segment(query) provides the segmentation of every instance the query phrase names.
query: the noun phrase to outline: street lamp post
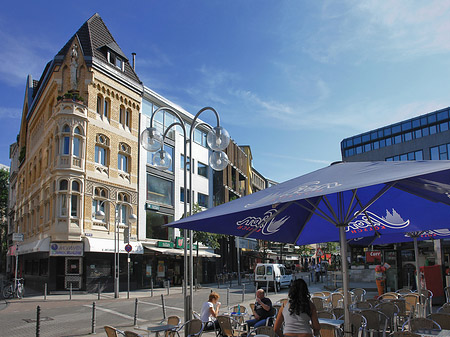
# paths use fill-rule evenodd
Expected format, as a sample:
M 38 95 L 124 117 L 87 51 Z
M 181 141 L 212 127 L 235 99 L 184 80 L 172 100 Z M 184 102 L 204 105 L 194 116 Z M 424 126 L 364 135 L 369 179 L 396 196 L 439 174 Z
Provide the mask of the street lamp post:
M 205 107 L 198 111 L 190 124 L 189 137 L 185 128 L 187 124 L 177 111 L 169 107 L 161 107 L 153 112 L 150 119 L 150 126 L 142 132 L 140 142 L 144 149 L 155 153 L 152 164 L 158 169 L 167 170 L 171 165 L 171 157 L 163 148 L 166 135 L 171 128 L 178 126 L 183 130 L 184 145 L 184 217 L 192 214 L 194 197 L 192 186 L 192 173 L 193 169 L 192 150 L 192 142 L 195 129 L 200 126 L 206 127 L 209 131 L 207 135 L 207 142 L 209 147 L 213 152 L 209 159 L 209 164 L 214 170 L 221 171 L 228 165 L 228 156 L 222 151 L 228 147 L 230 140 L 228 132 L 220 126 L 220 119 L 216 110 L 210 107 Z M 184 229 L 184 281 L 183 288 L 186 299 L 184 304 L 185 322 L 192 318 L 193 298 L 193 231 Z M 176 116 L 177 121 L 168 126 L 162 136 L 153 125 L 154 116 L 159 112 L 164 110 L 168 111 Z M 208 124 L 196 121 L 200 114 L 207 110 L 212 111 L 215 115 L 217 123 L 216 127 L 212 127 Z M 187 158 L 189 158 L 189 185 L 187 182 Z M 187 249 L 188 239 L 189 237 L 189 260 L 188 258 Z M 187 295 L 187 283 L 189 283 L 189 295 Z M 189 199 L 189 214 L 186 206 Z M 189 147 L 189 157 L 187 149 Z
M 110 203 L 114 205 L 115 209 L 114 235 L 114 298 L 119 298 L 119 285 L 120 267 L 119 262 L 120 246 L 119 237 L 120 239 L 119 222 L 119 207 L 123 205 L 129 206 L 132 210 L 132 204 L 125 202 L 115 202 L 111 200 Z M 95 218 L 98 220 L 105 220 L 105 213 L 99 209 L 95 214 Z M 131 214 L 128 217 L 128 230 L 132 223 L 136 222 L 137 218 L 136 214 Z M 102 205 L 106 202 L 104 200 L 101 205 Z M 130 234 L 130 229 L 128 233 Z M 129 267 L 128 272 L 129 274 Z

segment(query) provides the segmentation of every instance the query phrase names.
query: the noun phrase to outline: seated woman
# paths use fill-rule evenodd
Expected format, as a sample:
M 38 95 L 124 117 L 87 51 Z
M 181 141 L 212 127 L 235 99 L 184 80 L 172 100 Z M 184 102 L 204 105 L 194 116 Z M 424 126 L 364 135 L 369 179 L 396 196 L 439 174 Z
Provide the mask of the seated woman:
M 219 330 L 219 324 L 216 318 L 218 316 L 219 310 L 221 303 L 217 300 L 221 297 L 215 292 L 210 292 L 208 301 L 203 303 L 201 310 L 201 314 L 200 314 L 202 322 L 205 324 L 204 331 Z
M 298 279 L 293 282 L 289 290 L 288 298 L 288 302 L 281 307 L 278 313 L 274 328 L 275 331 L 278 336 L 291 337 L 307 337 L 320 336 L 320 326 L 315 306 L 311 301 L 309 291 L 306 282 L 302 279 Z M 285 322 L 284 329 L 282 327 Z

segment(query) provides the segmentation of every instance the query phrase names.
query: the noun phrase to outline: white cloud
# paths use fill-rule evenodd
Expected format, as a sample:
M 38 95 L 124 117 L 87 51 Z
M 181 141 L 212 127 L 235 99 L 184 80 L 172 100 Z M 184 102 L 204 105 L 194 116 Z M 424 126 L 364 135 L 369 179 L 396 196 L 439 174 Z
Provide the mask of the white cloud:
M 39 77 L 44 67 L 46 62 L 49 62 L 41 55 L 44 48 L 49 48 L 44 41 L 38 38 L 34 39 L 12 35 L 0 30 L 0 44 L 3 48 L 0 48 L 0 58 L 3 62 L 0 62 L 0 80 L 12 86 L 25 85 L 27 74 L 37 74 Z
M 19 109 L 14 108 L 0 107 L 0 120 L 3 119 L 20 119 L 22 111 Z

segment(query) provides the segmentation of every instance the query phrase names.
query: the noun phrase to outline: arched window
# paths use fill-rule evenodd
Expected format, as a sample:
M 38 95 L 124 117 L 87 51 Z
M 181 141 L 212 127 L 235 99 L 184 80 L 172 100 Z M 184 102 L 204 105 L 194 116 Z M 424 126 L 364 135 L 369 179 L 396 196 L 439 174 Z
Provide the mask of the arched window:
M 73 182 L 72 180 L 71 201 L 71 217 L 79 217 L 79 206 L 81 197 L 81 193 L 80 184 L 78 181 L 74 180 Z
M 130 172 L 130 159 L 131 149 L 128 145 L 124 143 L 120 143 L 119 145 L 118 162 L 118 169 L 121 171 L 128 173 Z
M 100 95 L 98 95 L 97 98 L 97 112 L 101 117 L 103 113 L 103 97 Z
M 62 133 L 62 140 L 63 138 L 62 146 L 63 146 L 62 150 L 62 154 L 65 155 L 69 155 L 70 153 L 70 127 L 67 125 L 66 124 L 63 128 Z
M 60 180 L 59 184 L 58 197 L 59 215 L 63 217 L 67 216 L 68 214 L 68 181 L 65 179 L 61 180 Z
M 99 134 L 96 138 L 95 153 L 95 161 L 96 163 L 104 166 L 108 166 L 109 141 L 109 138 L 104 135 Z
M 119 193 L 118 196 L 118 204 L 120 205 L 119 210 L 119 221 L 121 224 L 128 225 L 128 217 L 131 212 L 129 211 L 131 211 L 129 203 L 130 197 L 125 193 Z
M 104 118 L 109 119 L 110 113 L 109 115 L 110 109 L 110 101 L 108 99 L 104 99 L 104 103 L 103 114 Z
M 100 187 L 96 187 L 94 190 L 94 194 L 92 202 L 92 218 L 94 221 L 103 223 L 103 224 L 107 222 L 108 215 L 106 209 L 107 209 L 106 204 L 107 197 L 108 195 L 106 189 Z M 101 211 L 105 214 L 105 218 L 100 220 L 96 219 L 95 215 L 97 211 Z

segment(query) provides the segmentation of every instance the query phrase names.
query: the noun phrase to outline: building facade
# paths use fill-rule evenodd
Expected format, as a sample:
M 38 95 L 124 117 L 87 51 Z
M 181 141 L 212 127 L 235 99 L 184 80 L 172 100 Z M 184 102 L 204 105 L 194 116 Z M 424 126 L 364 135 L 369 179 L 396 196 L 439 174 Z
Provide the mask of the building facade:
M 136 225 L 130 225 L 131 215 L 137 213 L 139 114 L 141 107 L 142 83 L 99 15 L 95 14 L 83 25 L 47 65 L 38 82 L 28 77 L 18 142 L 11 147 L 12 156 L 11 229 L 13 233 L 23 233 L 24 241 L 16 243 L 19 256 L 18 273 L 27 278 L 27 286 L 40 290 L 46 282 L 50 290 L 104 288 L 112 288 L 114 234 L 117 228 L 123 243 L 123 234 L 129 230 L 132 236 L 136 236 L 137 230 Z M 121 278 L 126 278 L 125 258 L 120 263 Z M 133 253 L 142 254 L 142 248 L 136 243 Z M 104 217 L 99 221 L 95 215 L 97 211 L 103 211 Z M 134 262 L 137 254 L 132 254 Z
M 416 160 L 450 160 L 450 108 L 445 108 L 436 111 L 370 131 L 344 139 L 341 143 L 342 161 L 393 161 Z M 412 258 L 414 254 L 412 243 L 400 244 L 383 247 L 384 260 L 392 266 L 387 271 L 387 284 L 388 290 L 411 286 L 415 284 L 414 276 L 415 268 Z M 420 243 L 421 247 L 419 257 L 420 265 L 441 265 L 443 273 L 450 264 L 450 243 L 446 240 L 434 240 Z M 358 257 L 366 256 L 363 247 L 352 247 L 352 262 L 358 263 Z

